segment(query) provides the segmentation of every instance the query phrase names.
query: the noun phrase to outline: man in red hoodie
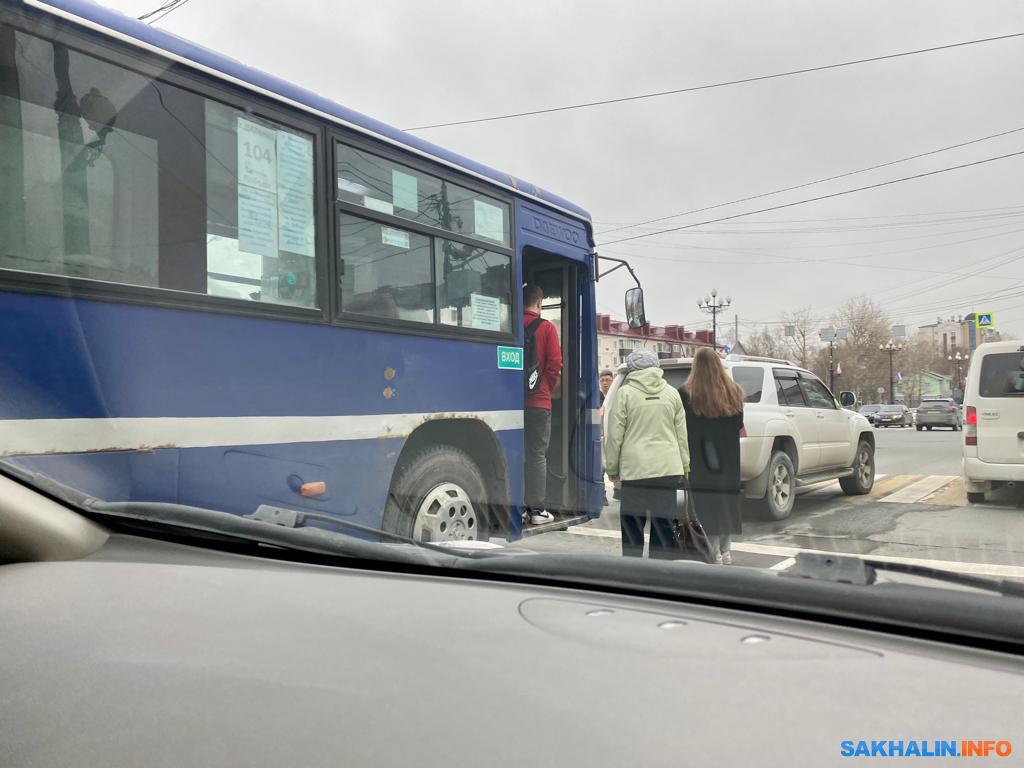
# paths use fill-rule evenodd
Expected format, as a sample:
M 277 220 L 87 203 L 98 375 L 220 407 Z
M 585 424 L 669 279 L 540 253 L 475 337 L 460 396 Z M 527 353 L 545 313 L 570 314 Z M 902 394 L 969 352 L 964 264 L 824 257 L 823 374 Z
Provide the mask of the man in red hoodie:
M 539 381 L 534 390 L 526 394 L 524 422 L 525 438 L 525 522 L 536 525 L 554 521 L 553 515 L 545 510 L 547 474 L 547 451 L 550 439 L 551 426 L 552 393 L 559 385 L 562 366 L 562 354 L 560 349 L 557 330 L 551 322 L 539 319 L 544 296 L 540 286 L 529 284 L 523 288 L 524 326 L 528 335 L 532 324 Z

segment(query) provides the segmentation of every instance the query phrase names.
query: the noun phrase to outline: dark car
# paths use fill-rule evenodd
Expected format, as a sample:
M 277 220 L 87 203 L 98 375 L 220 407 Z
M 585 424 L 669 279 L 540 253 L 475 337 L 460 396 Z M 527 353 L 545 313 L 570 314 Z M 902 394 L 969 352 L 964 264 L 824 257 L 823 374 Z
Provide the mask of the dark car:
M 925 428 L 931 430 L 934 426 L 947 427 L 955 431 L 962 429 L 962 419 L 960 407 L 952 397 L 935 397 L 923 399 L 917 408 L 916 417 L 917 430 L 920 431 Z
M 874 415 L 874 422 L 875 428 L 896 426 L 905 427 L 913 425 L 913 416 L 909 410 L 905 405 L 897 404 L 892 405 L 882 405 Z
M 868 419 L 869 423 L 873 424 L 875 414 L 879 411 L 882 406 L 878 404 L 868 404 L 863 406 L 859 409 L 859 413 Z

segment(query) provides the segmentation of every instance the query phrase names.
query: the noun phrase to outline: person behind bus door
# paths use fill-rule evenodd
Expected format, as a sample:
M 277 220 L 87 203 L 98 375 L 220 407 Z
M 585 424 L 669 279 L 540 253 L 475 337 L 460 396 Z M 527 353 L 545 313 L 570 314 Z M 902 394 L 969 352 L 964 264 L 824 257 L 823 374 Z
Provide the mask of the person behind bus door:
M 550 439 L 551 426 L 552 393 L 559 386 L 562 360 L 557 331 L 553 324 L 541 319 L 534 332 L 536 363 L 540 376 L 537 388 L 526 395 L 524 416 L 525 466 L 524 519 L 530 524 L 537 525 L 554 521 L 553 515 L 545 510 L 547 477 L 547 452 Z M 523 288 L 524 328 L 528 328 L 533 322 L 539 319 L 544 296 L 543 291 L 539 286 L 528 284 Z
M 687 493 L 692 493 L 697 516 L 709 538 L 717 562 L 731 566 L 731 535 L 742 533 L 741 524 L 740 439 L 743 428 L 744 391 L 728 374 L 718 356 L 709 348 L 702 348 L 695 355 L 691 372 L 680 393 L 686 414 L 689 448 L 692 465 Z
M 657 355 L 653 351 L 640 349 L 633 352 L 626 359 L 628 373 L 610 407 L 605 445 L 605 470 L 613 482 L 621 479 L 620 516 L 623 556 L 642 557 L 644 544 L 644 529 L 648 516 L 651 520 L 649 550 L 650 558 L 669 559 L 674 554 L 672 522 L 676 514 L 676 492 L 682 475 L 687 474 L 690 462 L 685 415 L 679 393 L 664 381 Z
M 606 397 L 614 378 L 613 372 L 609 369 L 605 368 L 600 372 L 599 381 L 600 401 L 602 408 L 603 408 Z
M 605 412 L 604 404 L 609 390 L 614 379 L 614 375 L 611 369 L 606 368 L 601 370 L 599 377 L 599 387 L 600 403 L 599 416 L 601 427 L 601 436 L 603 441 L 604 418 Z M 607 489 L 602 481 L 602 502 L 603 506 L 609 506 L 609 501 L 607 495 Z

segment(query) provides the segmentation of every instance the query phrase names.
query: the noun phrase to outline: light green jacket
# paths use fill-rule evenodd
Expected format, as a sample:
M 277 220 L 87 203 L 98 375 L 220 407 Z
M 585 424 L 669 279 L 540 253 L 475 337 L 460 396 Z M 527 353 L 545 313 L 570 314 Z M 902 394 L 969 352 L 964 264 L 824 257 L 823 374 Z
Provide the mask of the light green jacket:
M 623 481 L 687 474 L 690 461 L 685 416 L 679 393 L 665 382 L 661 368 L 647 368 L 629 373 L 614 398 L 609 415 L 604 448 L 604 464 L 606 473 L 611 476 L 619 476 Z

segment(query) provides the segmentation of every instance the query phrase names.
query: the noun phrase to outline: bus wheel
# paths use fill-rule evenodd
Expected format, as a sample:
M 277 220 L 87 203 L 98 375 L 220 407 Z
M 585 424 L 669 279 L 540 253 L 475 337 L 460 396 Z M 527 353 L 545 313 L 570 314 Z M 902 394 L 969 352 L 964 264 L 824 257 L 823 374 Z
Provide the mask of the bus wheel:
M 393 482 L 383 520 L 385 530 L 422 541 L 430 542 L 475 540 L 486 541 L 488 537 L 486 494 L 483 478 L 477 466 L 467 454 L 456 448 L 448 446 L 437 446 L 420 452 L 407 463 Z

